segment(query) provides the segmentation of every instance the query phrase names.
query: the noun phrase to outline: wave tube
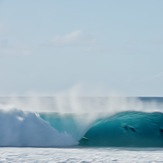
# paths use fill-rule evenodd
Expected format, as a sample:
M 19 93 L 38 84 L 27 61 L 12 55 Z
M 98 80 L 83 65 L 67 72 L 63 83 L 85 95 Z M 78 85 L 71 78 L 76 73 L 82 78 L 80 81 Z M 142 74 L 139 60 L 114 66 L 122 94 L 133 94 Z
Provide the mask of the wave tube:
M 94 122 L 85 134 L 83 138 L 80 141 L 80 145 L 83 146 L 106 146 L 127 147 L 163 147 L 163 113 L 157 112 L 150 113 L 131 111 L 127 111 L 129 112 L 123 112 L 115 114 L 115 115 L 104 118 L 99 119 Z

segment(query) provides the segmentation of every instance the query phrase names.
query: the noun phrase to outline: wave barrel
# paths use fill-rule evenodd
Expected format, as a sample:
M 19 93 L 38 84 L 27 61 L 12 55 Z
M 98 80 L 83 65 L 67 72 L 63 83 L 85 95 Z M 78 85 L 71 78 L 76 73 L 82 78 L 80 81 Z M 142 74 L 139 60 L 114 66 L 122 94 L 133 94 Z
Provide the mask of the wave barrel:
M 115 115 L 108 117 L 100 119 L 93 123 L 89 130 L 85 133 L 84 137 L 80 140 L 80 145 L 83 146 L 105 146 L 126 147 L 163 147 L 163 113 L 157 112 L 150 113 L 131 111 L 129 112 L 121 112 Z

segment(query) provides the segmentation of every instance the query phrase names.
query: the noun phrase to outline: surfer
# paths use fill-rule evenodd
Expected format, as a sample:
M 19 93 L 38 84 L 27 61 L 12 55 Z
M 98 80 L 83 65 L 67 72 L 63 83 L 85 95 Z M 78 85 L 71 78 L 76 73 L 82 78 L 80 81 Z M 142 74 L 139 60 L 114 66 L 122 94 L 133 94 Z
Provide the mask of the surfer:
M 124 125 L 123 128 L 127 131 L 129 131 L 136 132 L 135 128 L 132 127 L 127 125 Z

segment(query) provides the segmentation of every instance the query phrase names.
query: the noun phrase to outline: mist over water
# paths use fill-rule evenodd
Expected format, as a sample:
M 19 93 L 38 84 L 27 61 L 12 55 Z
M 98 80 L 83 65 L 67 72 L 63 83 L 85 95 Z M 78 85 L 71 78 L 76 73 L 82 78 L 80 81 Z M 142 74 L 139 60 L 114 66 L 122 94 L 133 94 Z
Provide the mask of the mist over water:
M 15 108 L 20 109 L 24 111 L 41 112 L 56 112 L 61 114 L 68 113 L 83 114 L 88 113 L 92 115 L 98 114 L 98 115 L 103 113 L 108 115 L 118 113 L 116 112 L 129 111 L 129 110 L 136 111 L 150 112 L 157 111 L 162 111 L 163 106 L 162 102 L 155 98 L 145 98 L 133 97 L 127 96 L 121 93 L 116 93 L 112 91 L 110 92 L 105 88 L 95 86 L 90 87 L 79 84 L 74 86 L 67 90 L 57 92 L 52 94 L 44 93 L 28 93 L 22 96 L 18 95 L 4 96 L 0 96 L 0 109 L 6 110 Z
M 20 109 L 25 111 L 40 112 L 57 112 L 61 114 L 68 113 L 83 114 L 87 113 L 96 114 L 102 113 L 106 114 L 107 113 L 108 115 L 113 114 L 124 111 L 131 111 L 129 110 L 136 111 L 151 112 L 158 111 L 162 112 L 163 104 L 162 102 L 158 101 L 158 99 L 150 97 L 146 101 L 145 99 L 147 98 L 131 97 L 121 97 L 117 96 L 111 97 L 113 96 L 107 97 L 93 97 L 70 96 L 72 95 L 66 96 L 34 96 L 30 95 L 32 96 L 25 96 L 19 97 L 21 96 L 9 97 L 0 97 L 0 108 L 4 110 L 7 110 L 15 108 Z
M 153 133 L 153 128 L 159 134 L 153 136 L 157 142 L 161 141 L 162 131 L 162 115 L 158 115 L 152 112 L 157 112 L 161 114 L 163 106 L 163 97 L 126 97 L 119 94 L 110 94 L 107 96 L 98 96 L 99 94 L 94 92 L 90 95 L 80 93 L 79 89 L 72 89 L 67 92 L 63 92 L 48 96 L 46 95 L 32 94 L 25 96 L 16 96 L 0 97 L 0 121 L 2 125 L 0 128 L 0 135 L 3 141 L 0 141 L 0 146 L 60 146 L 77 145 L 81 139 L 85 142 L 85 135 L 89 137 L 93 140 L 91 128 L 95 128 L 95 134 L 100 133 L 103 135 L 99 139 L 103 140 L 106 130 L 111 132 L 107 134 L 111 139 L 117 137 L 114 135 L 110 135 L 113 128 L 117 133 L 121 133 L 125 140 L 128 141 L 134 135 L 138 135 L 135 140 L 139 142 L 146 139 L 146 133 L 150 132 Z M 139 135 L 138 133 L 144 131 L 144 127 L 146 127 L 146 121 L 151 119 L 149 126 L 157 126 L 148 130 L 144 133 Z M 49 142 L 45 141 L 49 136 Z M 158 122 L 155 122 L 155 115 Z M 130 111 L 133 113 L 128 113 L 125 111 Z M 99 128 L 97 128 L 98 124 L 100 122 Z M 118 142 L 116 140 L 111 142 Z M 152 114 L 146 114 L 147 112 Z M 111 126 L 108 129 L 107 126 Z M 108 143 L 103 143 L 107 145 Z
M 17 110 L 26 111 L 36 113 L 43 113 L 41 112 L 50 113 L 56 113 L 62 116 L 66 114 L 72 114 L 79 115 L 74 117 L 75 121 L 79 124 L 81 120 L 83 126 L 89 126 L 87 125 L 99 118 L 104 117 L 110 116 L 120 112 L 129 111 L 155 112 L 162 112 L 163 104 L 163 98 L 141 97 L 132 97 L 124 96 L 124 94 L 118 93 L 112 92 L 114 93 L 109 93 L 104 89 L 99 89 L 97 86 L 95 89 L 85 88 L 80 85 L 76 85 L 68 90 L 62 91 L 49 95 L 41 93 L 42 94 L 34 93 L 29 93 L 25 95 L 21 96 L 16 95 L 8 96 L 0 96 L 0 110 L 4 111 Z M 80 117 L 84 117 L 84 119 Z

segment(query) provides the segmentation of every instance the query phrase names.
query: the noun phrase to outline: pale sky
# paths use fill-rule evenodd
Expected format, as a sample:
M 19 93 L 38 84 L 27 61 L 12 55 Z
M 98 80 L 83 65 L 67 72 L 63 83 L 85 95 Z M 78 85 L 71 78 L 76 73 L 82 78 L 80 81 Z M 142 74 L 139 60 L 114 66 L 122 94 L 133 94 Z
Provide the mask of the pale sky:
M 86 1 L 68 0 L 1 0 L 0 3 L 0 95 L 7 95 L 16 94 L 21 95 L 31 91 L 36 92 L 46 92 L 54 93 L 57 91 L 62 91 L 70 88 L 76 85 L 85 85 L 93 89 L 103 87 L 110 91 L 121 92 L 129 96 L 163 96 L 163 4 L 163 0 L 138 0 L 134 1 L 128 0 L 90 0 Z

